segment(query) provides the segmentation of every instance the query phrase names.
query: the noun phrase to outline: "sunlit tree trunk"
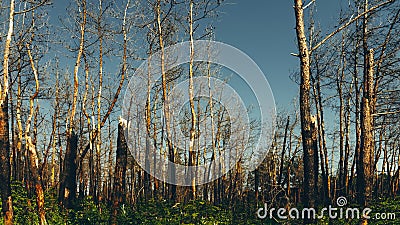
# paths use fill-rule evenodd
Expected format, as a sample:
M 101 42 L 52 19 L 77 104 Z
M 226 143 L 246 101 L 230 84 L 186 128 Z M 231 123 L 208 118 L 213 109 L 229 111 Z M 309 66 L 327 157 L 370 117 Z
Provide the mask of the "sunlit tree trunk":
M 32 175 L 32 178 L 34 182 L 36 195 L 36 200 L 38 211 L 39 220 L 41 225 L 46 225 L 47 223 L 45 214 L 44 201 L 44 197 L 41 174 L 39 172 L 39 162 L 37 154 L 35 145 L 32 141 L 30 135 L 30 126 L 31 122 L 34 112 L 34 99 L 38 96 L 39 92 L 39 83 L 38 72 L 35 66 L 33 58 L 31 54 L 30 47 L 27 43 L 27 51 L 34 76 L 35 80 L 35 93 L 30 97 L 29 106 L 29 113 L 28 118 L 26 122 L 25 135 L 26 147 L 29 152 L 29 163 L 30 171 Z
M 8 103 L 9 79 L 9 65 L 10 47 L 13 33 L 14 23 L 14 11 L 15 1 L 11 0 L 10 5 L 9 22 L 7 36 L 5 41 L 3 61 L 3 80 L 0 86 L 0 159 L 0 181 L 1 179 L 0 185 L 2 204 L 2 215 L 4 220 L 4 224 L 9 225 L 13 224 L 13 208 L 11 192 L 11 186 L 10 182 L 11 178 L 10 152 L 9 133 Z
M 374 161 L 374 148 L 373 127 L 372 104 L 373 98 L 372 87 L 374 78 L 373 77 L 373 68 L 374 64 L 373 55 L 373 50 L 369 50 L 367 57 L 367 69 L 364 75 L 364 88 L 362 100 L 361 105 L 361 139 L 360 164 L 361 162 L 360 170 L 358 174 L 360 180 L 358 188 L 358 199 L 360 204 L 367 206 L 372 196 L 373 175 L 374 167 L 373 169 Z M 367 220 L 363 220 L 364 224 L 366 224 Z
M 101 161 L 100 163 L 101 155 L 101 141 L 102 143 L 101 134 L 101 103 L 102 97 L 103 75 L 103 29 L 102 25 L 103 19 L 103 13 L 102 0 L 99 0 L 99 16 L 97 19 L 97 34 L 99 41 L 99 67 L 98 82 L 97 105 L 97 122 L 96 127 L 97 139 L 95 140 L 96 148 L 96 188 L 100 189 L 101 185 Z M 99 202 L 100 190 L 97 191 L 96 196 L 96 202 Z
M 196 114 L 194 103 L 194 90 L 193 78 L 194 74 L 193 70 L 194 58 L 194 51 L 193 28 L 193 1 L 191 0 L 190 3 L 189 21 L 190 49 L 189 75 L 189 100 L 191 112 L 191 123 L 190 132 L 189 155 L 189 161 L 188 166 L 192 168 L 196 165 L 196 152 L 194 148 L 194 144 L 195 140 L 197 119 Z M 196 196 L 196 177 L 194 169 L 189 169 L 189 177 L 191 181 L 191 191 L 190 198 L 195 200 Z
M 73 95 L 71 108 L 68 119 L 69 123 L 68 125 L 66 134 L 67 138 L 67 147 L 65 155 L 64 164 L 62 172 L 62 178 L 60 184 L 60 196 L 61 204 L 67 209 L 72 207 L 75 201 L 76 195 L 76 188 L 77 184 L 76 181 L 77 165 L 76 165 L 78 137 L 74 132 L 74 124 L 77 104 L 79 87 L 78 78 L 78 72 L 80 65 L 81 58 L 84 50 L 85 34 L 86 18 L 87 14 L 86 9 L 86 0 L 82 0 L 80 3 L 82 7 L 82 16 L 80 24 L 80 42 L 73 73 L 74 80 Z
M 363 94 L 361 104 L 361 125 L 360 148 L 359 162 L 360 164 L 357 179 L 358 177 L 358 198 L 359 204 L 366 206 L 371 199 L 372 194 L 373 176 L 374 143 L 373 132 L 373 117 L 372 113 L 374 93 L 373 94 L 374 74 L 374 53 L 372 49 L 368 51 L 368 18 L 366 14 L 363 23 L 363 38 L 364 60 L 363 90 Z M 364 12 L 368 11 L 368 1 L 366 0 L 364 4 Z M 367 220 L 363 220 L 364 224 L 366 224 Z
M 151 75 L 151 61 L 153 45 L 153 44 L 152 40 L 150 44 L 149 42 L 149 52 L 148 67 L 147 72 L 148 70 L 147 85 L 147 94 L 146 115 L 146 131 L 147 135 L 146 136 L 145 157 L 144 185 L 145 199 L 147 200 L 150 194 L 150 174 L 148 173 L 150 170 L 150 160 L 151 136 L 151 121 L 152 117 L 151 106 L 151 83 L 150 79 Z M 156 151 L 156 146 L 154 146 L 154 151 Z M 156 130 L 154 129 L 153 133 L 156 133 Z M 153 140 L 155 143 L 156 145 L 156 140 Z M 154 156 L 155 158 L 155 152 L 153 152 Z M 156 166 L 156 163 L 154 163 L 154 166 Z M 155 168 L 154 171 L 156 171 Z
M 165 69 L 164 41 L 163 36 L 161 8 L 161 1 L 159 0 L 157 2 L 156 8 L 157 26 L 159 43 L 161 55 L 161 64 L 162 86 L 162 93 L 164 104 L 164 110 L 166 133 L 168 152 L 169 161 L 168 166 L 168 176 L 171 177 L 171 182 L 174 183 L 176 174 L 175 167 L 174 162 L 175 164 L 175 152 L 172 140 L 170 125 L 170 118 L 169 103 L 167 91 L 167 75 Z M 169 197 L 172 201 L 176 201 L 176 184 L 169 184 Z
M 310 90 L 310 60 L 308 47 L 304 29 L 303 12 L 303 7 L 302 0 L 294 0 L 295 7 L 296 27 L 296 31 L 298 44 L 300 63 L 300 74 L 301 78 L 300 89 L 300 106 L 301 128 L 303 147 L 303 159 L 304 179 L 303 183 L 304 187 L 304 207 L 315 207 L 315 181 L 316 179 L 314 171 L 314 155 L 315 151 L 313 144 L 311 121 L 310 104 L 309 98 Z M 304 220 L 305 225 L 313 222 L 309 220 Z

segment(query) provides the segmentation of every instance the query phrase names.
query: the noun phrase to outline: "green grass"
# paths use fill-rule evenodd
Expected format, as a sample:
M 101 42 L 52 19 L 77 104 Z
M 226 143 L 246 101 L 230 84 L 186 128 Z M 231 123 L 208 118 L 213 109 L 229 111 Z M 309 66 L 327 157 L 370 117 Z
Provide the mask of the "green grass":
M 133 206 L 125 204 L 121 206 L 118 218 L 118 224 L 136 224 L 161 225 L 166 224 L 170 225 L 193 224 L 217 225 L 234 224 L 246 224 L 250 225 L 267 224 L 302 224 L 302 220 L 269 220 L 256 218 L 256 206 L 250 206 L 239 203 L 234 207 L 230 206 L 215 206 L 207 202 L 199 200 L 190 202 L 186 204 L 176 203 L 176 204 L 163 200 L 150 200 L 146 202 L 139 202 Z M 65 224 L 109 224 L 111 211 L 111 206 L 104 204 L 95 204 L 91 198 L 86 198 L 78 202 L 75 210 L 60 210 L 55 190 L 50 190 L 46 192 L 46 216 L 47 220 L 50 225 Z M 36 212 L 36 204 L 34 196 L 29 196 L 21 183 L 13 182 L 13 199 L 15 224 L 21 224 L 25 225 L 38 224 L 38 218 Z M 384 213 L 392 213 L 391 216 L 395 215 L 395 218 L 381 220 L 371 219 L 368 224 L 400 224 L 400 198 L 381 198 L 375 200 L 371 205 L 372 212 L 371 217 L 375 218 L 377 214 Z M 335 225 L 346 224 L 358 224 L 359 220 L 355 219 L 350 220 L 340 219 L 329 220 L 327 216 L 316 221 L 316 224 L 331 224 Z M 350 204 L 349 207 L 357 207 Z M 4 223 L 0 219 L 0 224 Z

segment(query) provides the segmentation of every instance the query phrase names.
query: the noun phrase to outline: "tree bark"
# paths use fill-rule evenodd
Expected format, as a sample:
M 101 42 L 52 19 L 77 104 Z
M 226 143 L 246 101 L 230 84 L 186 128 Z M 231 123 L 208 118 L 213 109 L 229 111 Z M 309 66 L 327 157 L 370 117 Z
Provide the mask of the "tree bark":
M 357 177 L 359 177 L 358 194 L 358 199 L 360 204 L 366 207 L 372 195 L 373 173 L 374 146 L 373 131 L 373 125 L 372 106 L 373 98 L 372 87 L 374 78 L 373 77 L 373 66 L 374 62 L 373 57 L 373 50 L 369 50 L 368 56 L 367 71 L 364 75 L 364 87 L 362 100 L 361 105 L 361 141 L 360 145 L 361 149 L 360 154 L 360 170 Z
M 308 49 L 304 29 L 303 12 L 302 5 L 302 1 L 298 0 L 295 0 L 296 27 L 296 29 L 300 60 L 300 71 L 301 79 L 300 94 L 301 120 L 303 140 L 305 154 L 310 148 L 312 144 L 308 142 L 311 140 L 311 119 L 309 103 L 310 75 L 310 62 Z
M 303 7 L 302 0 L 294 0 L 295 7 L 296 27 L 296 31 L 298 44 L 300 63 L 300 74 L 301 78 L 300 91 L 300 106 L 301 128 L 303 148 L 303 156 L 304 178 L 303 184 L 304 188 L 304 194 L 303 199 L 305 207 L 315 207 L 315 188 L 314 157 L 315 148 L 314 147 L 311 126 L 311 119 L 309 95 L 310 91 L 310 60 L 308 47 L 304 29 L 303 12 Z M 314 221 L 305 219 L 303 223 L 308 224 Z
M 344 47 L 344 37 L 342 37 L 341 48 L 340 60 L 340 64 L 337 73 L 336 79 L 337 89 L 339 101 L 339 163 L 338 167 L 339 171 L 338 180 L 338 194 L 343 197 L 344 193 L 343 189 L 344 187 L 344 118 L 344 103 L 343 90 L 344 72 L 345 68 Z
M 190 27 L 189 31 L 190 35 L 190 52 L 189 75 L 189 100 L 191 112 L 191 123 L 190 132 L 189 155 L 189 161 L 188 166 L 189 178 L 191 182 L 191 186 L 190 199 L 196 199 L 196 177 L 195 173 L 194 168 L 196 161 L 196 153 L 194 149 L 194 144 L 196 133 L 196 125 L 197 121 L 196 112 L 194 108 L 194 97 L 193 76 L 194 74 L 193 69 L 194 59 L 193 24 L 193 1 L 191 0 L 190 3 L 190 13 L 189 19 L 190 17 L 189 23 Z
M 30 170 L 35 187 L 36 200 L 40 225 L 45 225 L 47 224 L 45 208 L 44 209 L 44 204 L 45 202 L 43 189 L 41 176 L 40 175 L 38 171 L 38 158 L 36 152 L 36 148 L 34 144 L 32 142 L 31 137 L 27 137 L 26 141 L 27 143 L 27 149 L 29 152 L 29 164 Z
M 0 185 L 2 204 L 2 213 L 5 225 L 9 225 L 13 224 L 13 213 L 11 191 L 11 184 L 10 179 L 11 175 L 10 154 L 9 132 L 8 113 L 8 103 L 7 98 L 1 102 L 0 107 L 0 181 L 1 179 Z
M 62 206 L 67 209 L 72 209 L 74 206 L 76 198 L 76 189 L 77 185 L 76 178 L 77 167 L 76 162 L 78 143 L 78 137 L 73 131 L 69 137 L 68 135 L 67 146 L 64 160 L 63 171 L 62 176 L 60 184 L 60 198 Z
M 0 86 L 0 181 L 1 179 L 0 185 L 2 204 L 2 215 L 4 220 L 4 224 L 9 225 L 13 224 L 13 210 L 12 206 L 11 185 L 11 174 L 10 153 L 9 130 L 8 106 L 9 72 L 9 62 L 10 48 L 12 37 L 14 25 L 14 13 L 15 1 L 11 0 L 10 5 L 9 22 L 8 31 L 5 43 L 3 59 L 3 80 Z
M 127 146 L 124 134 L 125 130 L 124 124 L 121 120 L 118 125 L 117 149 L 116 154 L 116 159 L 114 183 L 113 189 L 112 200 L 112 209 L 113 207 L 112 216 L 112 224 L 117 224 L 117 218 L 120 205 L 125 201 L 125 192 L 126 180 L 127 154 Z
M 87 14 L 86 7 L 86 0 L 82 0 L 82 20 L 80 23 L 80 42 L 75 64 L 73 74 L 74 85 L 73 86 L 73 95 L 71 109 L 68 118 L 69 125 L 66 132 L 67 140 L 67 149 L 65 154 L 63 170 L 62 171 L 62 178 L 60 184 L 60 198 L 62 206 L 68 209 L 73 207 L 76 197 L 76 190 L 77 184 L 76 179 L 77 169 L 76 158 L 77 160 L 78 137 L 73 131 L 79 90 L 78 73 L 80 65 L 81 58 L 84 52 L 85 32 Z
M 372 196 L 373 174 L 374 143 L 373 134 L 373 117 L 372 112 L 374 100 L 373 88 L 374 86 L 374 53 L 372 49 L 368 50 L 368 14 L 365 14 L 363 21 L 363 39 L 364 61 L 363 86 L 363 94 L 361 102 L 361 117 L 360 124 L 361 122 L 360 145 L 358 175 L 357 196 L 359 204 L 366 207 Z M 365 0 L 364 5 L 364 12 L 368 11 L 368 0 Z M 367 225 L 367 221 L 365 218 L 362 223 Z
M 286 150 L 286 143 L 288 131 L 289 128 L 290 116 L 288 116 L 285 128 L 283 144 L 281 156 L 280 161 L 280 166 L 279 170 L 278 183 L 282 186 L 283 186 L 282 175 L 283 177 L 284 162 L 284 158 Z
M 35 85 L 35 93 L 30 97 L 29 106 L 29 113 L 28 118 L 26 122 L 25 135 L 26 146 L 28 151 L 29 159 L 29 167 L 35 187 L 36 200 L 38 211 L 39 220 L 41 225 L 46 225 L 47 223 L 44 206 L 44 202 L 45 202 L 43 190 L 42 179 L 41 175 L 39 171 L 39 160 L 37 154 L 36 147 L 32 140 L 30 136 L 30 128 L 31 122 L 34 112 L 34 99 L 38 96 L 39 92 L 39 75 L 34 63 L 34 61 L 31 53 L 29 44 L 26 44 L 27 51 L 29 58 L 31 67 L 34 75 Z M 37 129 L 36 119 L 34 122 L 34 134 Z M 33 40 L 33 33 L 32 38 Z
M 161 64 L 162 86 L 162 98 L 164 102 L 164 111 L 166 131 L 166 135 L 168 150 L 168 156 L 169 160 L 168 167 L 168 172 L 167 176 L 171 178 L 171 183 L 168 188 L 169 193 L 169 197 L 172 201 L 176 201 L 176 188 L 175 181 L 176 177 L 175 158 L 175 152 L 172 140 L 170 125 L 170 118 L 169 103 L 167 91 L 167 75 L 165 69 L 164 41 L 163 36 L 161 8 L 161 1 L 159 0 L 157 2 L 156 8 L 157 26 L 159 43 L 160 47 L 161 57 Z

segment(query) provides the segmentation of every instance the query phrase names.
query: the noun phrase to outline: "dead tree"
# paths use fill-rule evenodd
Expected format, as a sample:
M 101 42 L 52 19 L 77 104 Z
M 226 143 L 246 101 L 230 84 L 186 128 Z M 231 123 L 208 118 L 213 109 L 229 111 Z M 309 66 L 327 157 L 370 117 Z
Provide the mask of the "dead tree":
M 29 59 L 34 76 L 35 80 L 35 90 L 34 94 L 30 97 L 29 106 L 29 113 L 28 118 L 26 122 L 25 135 L 26 146 L 28 151 L 29 159 L 29 166 L 33 181 L 35 186 L 36 200 L 40 225 L 46 225 L 47 223 L 45 214 L 44 201 L 45 203 L 42 181 L 42 177 L 39 171 L 39 160 L 37 154 L 36 143 L 33 143 L 30 134 L 30 128 L 31 122 L 34 112 L 34 99 L 38 96 L 39 92 L 39 77 L 38 72 L 34 63 L 29 44 L 26 45 L 26 46 Z
M 303 17 L 303 7 L 302 0 L 295 0 L 296 31 L 298 44 L 300 63 L 300 74 L 301 78 L 300 91 L 300 106 L 301 128 L 303 147 L 303 155 L 304 177 L 303 186 L 304 184 L 304 207 L 315 207 L 315 180 L 316 178 L 313 169 L 315 164 L 314 159 L 314 153 L 317 149 L 314 149 L 313 141 L 310 107 L 310 101 L 309 97 L 310 91 L 310 60 L 306 37 L 305 34 Z M 305 221 L 305 223 L 309 223 L 312 221 Z
M 165 71 L 165 60 L 164 39 L 164 35 L 162 21 L 161 0 L 157 0 L 156 9 L 157 27 L 159 43 L 161 55 L 161 63 L 162 85 L 162 97 L 164 104 L 164 111 L 166 132 L 166 136 L 168 148 L 168 157 L 169 161 L 168 166 L 168 175 L 171 179 L 172 184 L 169 184 L 168 193 L 169 191 L 169 197 L 172 201 L 176 201 L 176 189 L 175 180 L 176 176 L 175 159 L 175 151 L 172 138 L 170 124 L 170 114 L 168 97 L 167 88 L 167 71 Z
M 374 69 L 373 71 L 374 62 L 373 55 L 373 50 L 369 50 L 367 57 L 366 71 L 364 75 L 364 84 L 363 95 L 361 105 L 361 142 L 360 147 L 361 147 L 359 164 L 360 163 L 358 175 L 357 177 L 359 180 L 357 187 L 358 187 L 358 197 L 359 203 L 366 206 L 372 195 L 373 175 L 374 146 L 373 129 L 373 119 L 372 112 L 373 104 L 372 106 L 374 96 L 373 95 Z
M 196 126 L 197 122 L 196 111 L 194 107 L 194 86 L 193 79 L 194 73 L 193 69 L 194 59 L 194 50 L 193 27 L 193 1 L 191 0 L 190 3 L 189 21 L 190 49 L 189 77 L 189 97 L 191 116 L 190 138 L 189 151 L 189 175 L 191 182 L 191 186 L 190 199 L 196 199 L 196 177 L 194 169 L 192 169 L 196 164 L 196 153 L 194 148 L 194 144 L 196 133 Z
M 10 153 L 9 130 L 8 106 L 9 76 L 9 65 L 10 47 L 13 33 L 14 23 L 14 14 L 15 0 L 10 0 L 10 7 L 9 20 L 8 31 L 7 36 L 5 42 L 3 60 L 3 80 L 0 86 L 0 159 L 0 181 L 1 179 L 0 185 L 2 204 L 2 214 L 5 224 L 8 225 L 13 224 L 13 213 L 11 191 L 11 186 L 10 182 L 11 176 Z
M 69 208 L 73 207 L 74 202 L 76 197 L 76 188 L 77 184 L 76 179 L 77 168 L 76 164 L 78 141 L 78 136 L 73 132 L 76 111 L 78 96 L 79 87 L 78 76 L 78 72 L 80 65 L 81 58 L 84 51 L 85 31 L 87 11 L 86 10 L 86 0 L 81 0 L 82 13 L 82 17 L 80 23 L 80 42 L 73 73 L 73 81 L 74 79 L 72 104 L 68 119 L 69 124 L 66 135 L 67 137 L 67 147 L 65 155 L 65 160 L 62 172 L 62 178 L 60 182 L 60 195 L 59 195 L 62 206 L 68 209 Z
M 78 136 L 72 131 L 67 140 L 67 146 L 63 166 L 63 171 L 62 176 L 60 182 L 60 201 L 63 207 L 67 209 L 73 208 L 75 203 L 76 197 L 76 190 L 77 186 L 76 177 L 76 173 L 77 167 L 76 162 L 78 143 Z
M 283 186 L 282 175 L 283 177 L 284 160 L 285 155 L 286 151 L 286 143 L 288 131 L 289 130 L 290 116 L 288 116 L 287 119 L 285 127 L 284 136 L 282 151 L 280 159 L 280 165 L 279 170 L 278 183 Z
M 127 146 L 124 134 L 126 127 L 126 125 L 122 119 L 119 121 L 118 128 L 117 146 L 116 157 L 116 162 L 114 175 L 115 175 L 114 179 L 112 199 L 112 224 L 117 224 L 117 218 L 120 205 L 125 201 L 125 193 L 126 179 L 127 157 Z

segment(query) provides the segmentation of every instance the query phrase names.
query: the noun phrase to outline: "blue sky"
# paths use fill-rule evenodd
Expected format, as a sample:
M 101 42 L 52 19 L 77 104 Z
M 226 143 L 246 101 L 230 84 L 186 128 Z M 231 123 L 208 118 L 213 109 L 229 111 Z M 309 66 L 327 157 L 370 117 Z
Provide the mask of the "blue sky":
M 222 6 L 218 9 L 220 13 L 214 24 L 216 28 L 215 33 L 216 40 L 229 44 L 241 50 L 251 57 L 258 65 L 267 77 L 273 92 L 275 99 L 278 108 L 283 108 L 289 110 L 293 110 L 293 102 L 298 94 L 298 85 L 290 79 L 290 75 L 299 70 L 299 59 L 289 54 L 296 53 L 297 49 L 293 4 L 293 0 L 225 0 Z M 317 8 L 315 15 L 315 21 L 321 25 L 323 35 L 333 30 L 338 18 L 341 4 L 347 4 L 347 0 L 316 0 Z M 65 8 L 72 2 L 55 0 L 50 14 L 52 23 L 58 24 L 59 19 L 58 16 L 65 15 L 66 11 Z
M 272 89 L 278 109 L 287 109 L 284 111 L 290 111 L 294 110 L 293 100 L 298 96 L 298 85 L 290 79 L 290 75 L 299 70 L 299 60 L 289 53 L 297 53 L 297 46 L 295 28 L 295 23 L 293 5 L 293 0 L 225 0 L 223 5 L 219 9 L 220 13 L 216 21 L 214 21 L 215 31 L 215 40 L 229 44 L 243 51 L 255 61 L 266 76 Z M 347 4 L 348 0 L 316 0 L 317 6 L 317 10 L 315 13 L 315 22 L 320 25 L 322 31 L 322 35 L 329 33 L 335 29 L 334 27 L 338 19 L 341 5 Z M 51 13 L 51 23 L 57 25 L 59 20 L 58 16 L 65 16 L 65 7 L 68 6 L 69 1 L 55 0 Z M 67 59 L 70 71 L 72 71 L 74 61 L 69 61 L 72 59 Z M 333 114 L 331 118 L 327 123 L 332 123 L 335 117 Z M 240 90 L 246 90 L 243 88 L 239 87 Z M 328 114 L 333 113 L 328 110 Z M 125 90 L 123 90 L 121 97 Z
M 290 79 L 290 75 L 298 70 L 299 60 L 289 54 L 297 52 L 296 36 L 294 27 L 295 23 L 293 5 L 293 0 L 225 0 L 221 8 L 219 8 L 220 14 L 214 24 L 216 28 L 215 34 L 216 40 L 229 44 L 241 50 L 251 57 L 258 65 L 267 77 L 275 97 L 276 102 L 278 107 L 288 108 L 292 103 L 298 92 L 298 86 Z M 324 33 L 328 33 L 333 30 L 333 27 L 337 20 L 341 4 L 347 4 L 347 0 L 316 0 L 317 8 L 315 21 L 319 22 Z M 58 20 L 55 15 L 65 15 L 65 9 L 68 5 L 67 1 L 57 1 L 54 2 L 51 14 L 54 22 Z
M 221 10 L 222 12 L 216 24 L 216 40 L 232 45 L 249 55 L 258 65 L 267 77 L 273 92 L 278 107 L 287 108 L 298 93 L 298 86 L 289 78 L 290 74 L 298 71 L 299 63 L 298 59 L 289 53 L 297 53 L 297 48 L 293 5 L 293 1 L 289 0 L 227 0 Z M 320 23 L 323 34 L 333 30 L 340 11 L 340 4 L 346 4 L 347 2 L 343 0 L 328 1 L 328 0 L 317 1 L 316 21 Z

